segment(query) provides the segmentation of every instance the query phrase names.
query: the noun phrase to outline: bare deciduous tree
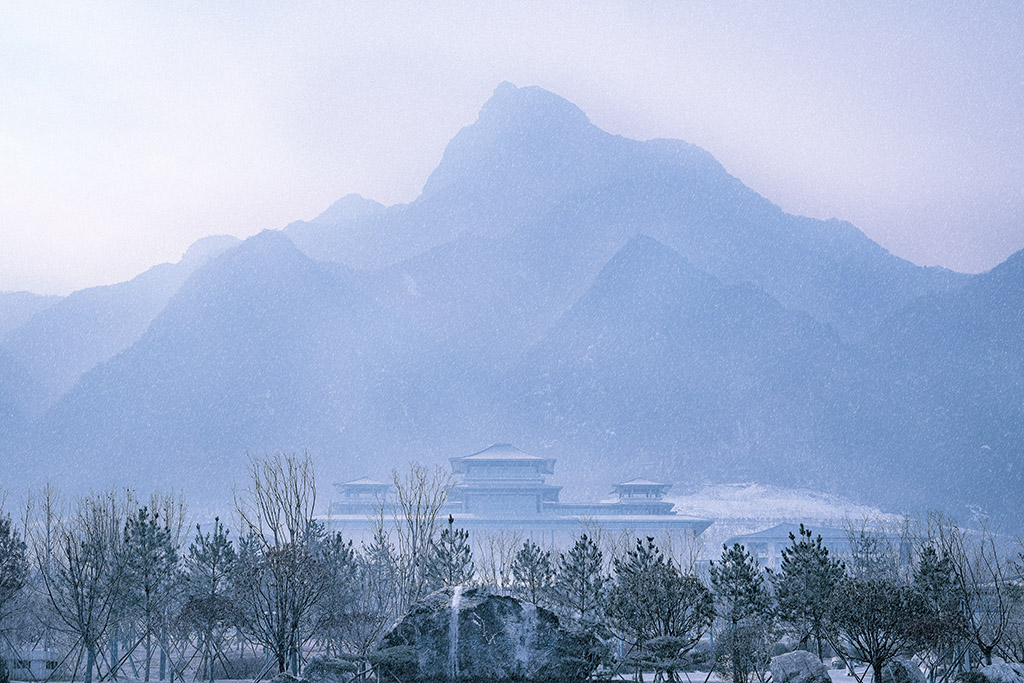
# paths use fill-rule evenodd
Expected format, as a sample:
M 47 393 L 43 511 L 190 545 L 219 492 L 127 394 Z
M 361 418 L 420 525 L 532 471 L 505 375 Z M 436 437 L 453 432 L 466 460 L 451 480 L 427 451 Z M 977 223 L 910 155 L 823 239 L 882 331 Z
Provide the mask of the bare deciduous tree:
M 120 596 L 124 565 L 121 543 L 124 520 L 124 503 L 117 494 L 109 493 L 80 500 L 68 519 L 57 519 L 52 534 L 52 548 L 39 548 L 36 553 L 48 598 L 59 623 L 56 627 L 76 637 L 86 654 L 85 683 L 91 683 L 101 642 L 111 625 Z
M 381 515 L 376 521 L 376 528 L 372 542 L 363 545 L 358 561 L 358 576 L 357 593 L 347 617 L 344 638 L 346 645 L 355 653 L 364 656 L 378 645 L 382 636 L 398 617 L 399 596 L 396 589 L 399 565 L 395 550 L 389 539 L 384 519 Z
M 950 519 L 933 514 L 929 521 L 927 533 L 934 543 L 951 562 L 955 586 L 964 611 L 967 632 L 984 658 L 986 664 L 991 664 L 993 654 L 1000 646 L 1010 627 L 1015 600 L 1015 589 L 1012 581 L 1013 565 L 1003 547 L 1003 541 L 985 524 L 977 532 L 963 529 Z
M 275 655 L 280 673 L 289 669 L 297 676 L 300 672 L 300 656 L 302 648 L 311 635 L 308 627 L 314 610 L 326 589 L 318 546 L 324 537 L 323 527 L 314 518 L 317 491 L 312 460 L 307 452 L 300 456 L 279 453 L 259 459 L 251 459 L 249 465 L 250 485 L 241 495 L 236 494 L 236 507 L 244 533 L 238 552 L 236 586 L 246 631 Z
M 504 530 L 486 534 L 477 544 L 480 556 L 479 571 L 481 579 L 485 585 L 497 590 L 502 591 L 511 589 L 514 581 L 512 571 L 515 556 L 522 543 L 522 535 L 516 531 L 508 530 Z
M 159 514 L 164 526 L 170 532 L 170 540 L 173 547 L 180 550 L 183 545 L 183 532 L 189 526 L 188 517 L 188 506 L 182 492 L 166 494 L 155 493 L 150 496 L 149 509 Z M 160 645 L 159 668 L 159 679 L 164 680 L 167 673 L 167 668 L 170 646 L 168 641 L 170 624 L 172 613 L 181 607 L 182 594 L 180 590 L 175 592 L 175 596 L 164 604 L 160 618 L 158 638 Z
M 439 529 L 438 518 L 452 489 L 451 474 L 439 468 L 432 470 L 413 462 L 404 477 L 396 470 L 391 474 L 396 491 L 394 502 L 391 506 L 395 545 L 399 562 L 398 572 L 399 612 L 404 612 L 424 595 L 428 586 L 428 569 L 434 541 Z

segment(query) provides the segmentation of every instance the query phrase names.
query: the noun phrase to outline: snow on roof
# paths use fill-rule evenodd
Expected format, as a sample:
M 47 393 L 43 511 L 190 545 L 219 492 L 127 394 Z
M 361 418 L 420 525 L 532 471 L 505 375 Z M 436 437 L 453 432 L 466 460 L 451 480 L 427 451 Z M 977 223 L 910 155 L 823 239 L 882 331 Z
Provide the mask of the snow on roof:
M 465 473 L 467 463 L 498 462 L 532 463 L 540 464 L 540 471 L 549 474 L 553 473 L 555 459 L 531 455 L 507 443 L 499 443 L 473 454 L 449 459 L 455 473 Z
M 777 539 L 788 540 L 791 532 L 794 536 L 799 536 L 800 524 L 783 523 L 754 533 L 738 535 L 729 539 L 729 543 L 751 540 L 773 540 Z M 848 534 L 846 530 L 833 528 L 818 528 L 813 527 L 807 527 L 812 533 L 812 539 L 822 535 L 823 540 L 840 540 L 844 542 L 848 540 Z
M 458 457 L 452 459 L 465 460 L 526 460 L 533 461 L 550 460 L 550 458 L 544 458 L 529 454 L 507 443 L 498 443 L 471 455 Z
M 335 484 L 339 486 L 388 486 L 389 484 L 365 477 L 363 477 L 358 479 L 346 482 Z
M 618 487 L 668 487 L 672 486 L 669 484 L 647 480 L 637 478 L 629 481 L 616 484 L 613 486 Z

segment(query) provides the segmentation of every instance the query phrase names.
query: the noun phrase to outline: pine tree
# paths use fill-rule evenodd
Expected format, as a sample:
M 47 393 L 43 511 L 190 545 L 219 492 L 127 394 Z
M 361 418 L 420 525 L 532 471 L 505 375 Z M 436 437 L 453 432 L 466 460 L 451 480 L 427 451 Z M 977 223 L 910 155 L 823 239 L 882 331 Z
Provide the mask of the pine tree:
M 12 524 L 9 516 L 0 516 L 0 627 L 6 621 L 25 585 L 28 575 L 28 563 L 26 557 L 26 546 L 19 534 Z M 9 672 L 5 659 L 0 656 L 0 683 L 9 683 Z
M 930 680 L 934 683 L 936 670 L 943 662 L 951 664 L 957 657 L 957 645 L 964 642 L 966 637 L 966 627 L 963 608 L 956 589 L 952 563 L 946 555 L 938 553 L 932 545 L 927 545 L 921 550 L 914 574 L 913 585 L 923 601 L 925 610 L 923 621 L 917 627 L 927 652 L 925 656 Z
M 475 572 L 468 531 L 454 528 L 454 518 L 449 514 L 447 527 L 443 529 L 438 539 L 434 544 L 431 558 L 428 567 L 428 580 L 433 587 L 452 587 L 464 584 L 472 580 Z
M 9 614 L 15 600 L 24 587 L 28 576 L 28 563 L 26 555 L 26 546 L 18 532 L 13 526 L 9 516 L 0 516 L 0 622 L 4 621 Z
M 178 553 L 171 540 L 171 531 L 159 523 L 158 514 L 152 513 L 144 506 L 126 521 L 124 536 L 125 568 L 125 595 L 129 611 L 137 616 L 145 637 L 145 655 L 144 680 L 149 682 L 152 659 L 152 637 L 158 634 L 164 606 L 171 600 L 178 561 Z
M 822 657 L 822 645 L 828 632 L 828 615 L 833 593 L 844 577 L 844 569 L 842 563 L 830 557 L 828 549 L 824 546 L 820 535 L 812 539 L 812 532 L 801 524 L 798 536 L 790 533 L 791 545 L 783 550 L 780 570 L 772 575 L 780 618 L 799 640 L 802 647 L 807 648 L 812 637 L 815 641 L 818 657 Z
M 762 572 L 753 557 L 738 543 L 731 548 L 723 545 L 722 558 L 718 564 L 711 562 L 710 575 L 716 599 L 718 616 L 725 622 L 726 627 L 718 642 L 726 654 L 726 660 L 734 683 L 744 683 L 751 672 L 765 663 L 767 654 L 764 647 L 771 620 L 770 615 L 771 601 L 765 586 Z
M 594 542 L 584 533 L 577 541 L 569 552 L 560 557 L 554 583 L 554 595 L 562 613 L 569 621 L 579 624 L 598 620 L 602 614 L 604 586 L 607 580 L 603 572 L 603 554 Z
M 633 654 L 631 659 L 636 667 L 636 680 L 641 680 L 643 668 L 655 668 L 657 680 L 679 681 L 678 671 L 684 664 L 683 658 L 698 642 L 711 626 L 714 616 L 714 598 L 710 591 L 696 576 L 682 573 L 655 545 L 651 537 L 645 543 L 638 539 L 636 548 L 614 562 L 615 578 L 608 596 L 607 613 L 620 636 L 629 646 Z
M 543 550 L 536 544 L 531 541 L 526 541 L 517 553 L 512 563 L 513 585 L 513 591 L 518 597 L 537 605 L 546 604 L 549 599 L 555 576 L 551 561 L 551 552 Z
M 343 650 L 343 645 L 348 628 L 353 619 L 353 608 L 358 598 L 360 568 L 356 552 L 351 541 L 345 541 L 340 533 L 334 533 L 323 542 L 321 553 L 324 569 L 325 591 L 317 607 L 314 629 L 322 640 L 327 642 L 329 656 L 339 656 Z
M 199 634 L 199 644 L 203 659 L 201 667 L 206 669 L 210 683 L 215 680 L 215 662 L 221 647 L 228 625 L 232 623 L 236 615 L 231 582 L 236 556 L 234 547 L 223 524 L 216 517 L 213 532 L 204 534 L 200 525 L 196 527 L 197 533 L 184 559 L 184 577 L 186 600 L 182 613 L 183 620 L 193 626 Z

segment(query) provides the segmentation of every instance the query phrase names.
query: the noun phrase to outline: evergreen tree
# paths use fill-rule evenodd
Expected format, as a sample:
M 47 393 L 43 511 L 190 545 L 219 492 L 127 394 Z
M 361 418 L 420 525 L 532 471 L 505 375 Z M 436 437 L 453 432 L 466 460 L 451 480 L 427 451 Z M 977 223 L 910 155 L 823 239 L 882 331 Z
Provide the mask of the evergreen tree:
M 812 532 L 801 524 L 798 535 L 790 534 L 791 545 L 783 550 L 780 570 L 772 575 L 776 596 L 779 617 L 799 640 L 802 648 L 807 648 L 811 639 L 815 641 L 818 657 L 822 657 L 822 645 L 828 635 L 828 615 L 833 593 L 845 575 L 842 563 L 830 557 L 828 549 L 823 545 L 821 536 L 812 539 Z
M 570 551 L 560 557 L 554 583 L 554 598 L 563 616 L 576 625 L 599 620 L 602 613 L 604 587 L 607 580 L 603 572 L 603 554 L 594 542 L 584 533 L 576 542 Z
M 475 572 L 468 531 L 454 528 L 454 518 L 449 514 L 447 527 L 443 529 L 438 539 L 433 546 L 433 550 L 427 573 L 430 584 L 434 587 L 452 587 L 464 584 L 472 580 Z
M 227 631 L 236 616 L 231 580 L 236 559 L 236 552 L 223 524 L 216 517 L 213 531 L 204 534 L 200 525 L 196 527 L 197 533 L 184 559 L 184 580 L 186 600 L 182 613 L 183 620 L 195 629 L 199 637 L 199 648 L 203 658 L 199 669 L 205 669 L 210 683 L 215 680 L 215 664 Z
M 553 586 L 555 574 L 552 565 L 550 551 L 544 551 L 536 544 L 531 541 L 526 541 L 517 553 L 512 563 L 513 589 L 516 595 L 522 599 L 537 605 L 541 605 L 547 603 Z
M 918 628 L 925 649 L 922 653 L 925 659 L 931 683 L 935 682 L 937 670 L 945 663 L 947 670 L 951 670 L 953 663 L 958 659 L 967 637 L 964 611 L 957 592 L 952 563 L 946 555 L 940 553 L 930 544 L 921 549 L 914 573 L 913 585 L 923 601 L 924 611 L 923 619 Z
M 0 624 L 4 621 L 9 614 L 15 600 L 24 588 L 28 575 L 28 563 L 26 555 L 26 546 L 18 532 L 13 526 L 9 516 L 0 516 Z
M 135 615 L 144 635 L 145 653 L 144 680 L 149 682 L 152 660 L 152 638 L 159 633 L 163 609 L 171 599 L 178 561 L 178 553 L 171 540 L 171 531 L 159 523 L 158 514 L 152 513 L 144 506 L 126 520 L 124 535 L 125 568 L 124 583 L 126 606 L 131 614 Z
M 717 564 L 711 562 L 710 575 L 716 599 L 718 616 L 724 621 L 725 627 L 717 641 L 725 656 L 718 660 L 726 663 L 734 683 L 745 683 L 752 672 L 763 670 L 768 658 L 767 637 L 771 624 L 771 601 L 765 586 L 761 570 L 752 556 L 738 543 L 731 548 L 724 546 L 721 561 Z
M 714 598 L 710 590 L 694 575 L 683 574 L 655 545 L 651 537 L 646 544 L 638 539 L 636 548 L 614 562 L 615 576 L 608 598 L 606 611 L 619 635 L 633 653 L 631 660 L 636 666 L 636 680 L 641 680 L 644 667 L 655 668 L 656 680 L 679 681 L 678 671 L 685 663 L 684 657 L 695 646 L 710 627 L 714 617 Z
M 351 541 L 345 541 L 340 533 L 334 533 L 328 537 L 323 544 L 321 553 L 323 559 L 325 591 L 317 607 L 314 629 L 321 640 L 327 644 L 328 655 L 337 657 L 342 653 L 344 644 L 358 596 L 360 568 L 356 552 Z

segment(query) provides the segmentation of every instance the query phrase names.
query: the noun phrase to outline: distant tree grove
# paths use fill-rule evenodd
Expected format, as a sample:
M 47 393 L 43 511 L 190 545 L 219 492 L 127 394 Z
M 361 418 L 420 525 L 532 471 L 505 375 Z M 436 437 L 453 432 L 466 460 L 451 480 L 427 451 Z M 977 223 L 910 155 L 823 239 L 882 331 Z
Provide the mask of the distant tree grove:
M 571 548 L 557 549 L 505 537 L 485 563 L 474 557 L 469 535 L 453 517 L 439 518 L 452 486 L 449 476 L 413 464 L 407 474 L 393 474 L 397 503 L 381 511 L 370 539 L 357 544 L 330 529 L 315 513 L 318 492 L 309 456 L 278 454 L 250 460 L 248 486 L 236 494 L 231 524 L 190 525 L 182 497 L 154 495 L 144 502 L 130 492 L 109 492 L 68 503 L 49 486 L 30 497 L 18 517 L 0 508 L 0 679 L 5 679 L 33 650 L 49 653 L 44 679 L 98 681 L 121 678 L 170 680 L 269 679 L 286 672 L 298 678 L 310 660 L 331 661 L 335 680 L 386 680 L 377 648 L 388 629 L 431 591 L 460 585 L 480 585 L 555 612 L 566 635 L 559 651 L 570 679 L 655 676 L 657 681 L 679 681 L 686 670 L 713 671 L 732 683 L 767 683 L 772 656 L 802 648 L 821 658 L 838 658 L 858 680 L 881 680 L 883 667 L 896 658 L 916 658 L 932 683 L 947 683 L 999 657 L 1012 662 L 1024 660 L 1024 558 L 1019 541 L 1010 542 L 985 527 L 967 529 L 937 514 L 893 534 L 851 525 L 849 551 L 838 558 L 806 527 L 791 535 L 778 567 L 768 569 L 744 546 L 723 547 L 717 560 L 682 566 L 651 538 L 638 538 L 622 549 L 611 549 L 582 532 Z

